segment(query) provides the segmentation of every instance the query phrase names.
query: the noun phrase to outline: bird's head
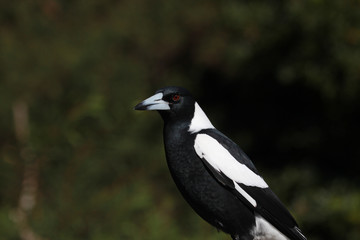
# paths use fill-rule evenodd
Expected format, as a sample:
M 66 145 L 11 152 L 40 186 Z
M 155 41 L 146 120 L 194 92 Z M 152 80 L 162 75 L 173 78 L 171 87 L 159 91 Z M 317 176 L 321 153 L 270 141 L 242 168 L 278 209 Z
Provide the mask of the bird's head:
M 191 119 L 194 113 L 194 109 L 195 101 L 191 94 L 185 89 L 180 87 L 166 87 L 156 91 L 156 93 L 135 106 L 135 110 L 158 110 L 160 114 L 164 120 L 170 120 L 181 119 L 183 120 L 187 118 Z
M 172 122 L 173 123 L 180 123 L 183 127 L 185 124 L 188 128 L 189 132 L 197 132 L 203 129 L 210 128 L 214 128 L 210 121 L 197 103 L 193 97 L 186 89 L 179 87 L 166 87 L 161 89 L 160 89 L 152 96 L 143 101 L 135 106 L 135 110 L 158 110 L 161 116 L 166 123 Z

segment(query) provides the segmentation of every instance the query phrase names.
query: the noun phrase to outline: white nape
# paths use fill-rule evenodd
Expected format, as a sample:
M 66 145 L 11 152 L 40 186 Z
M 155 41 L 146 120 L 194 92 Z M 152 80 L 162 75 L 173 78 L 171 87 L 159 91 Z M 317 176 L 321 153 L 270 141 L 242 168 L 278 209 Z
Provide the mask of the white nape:
M 252 230 L 252 233 L 254 237 L 254 240 L 289 240 L 287 237 L 278 230 L 271 224 L 262 217 L 257 215 L 255 218 L 255 222 L 256 224 Z
M 198 134 L 195 139 L 194 147 L 196 152 L 198 156 L 208 162 L 213 168 L 222 173 L 232 180 L 238 183 L 248 186 L 263 188 L 267 188 L 268 186 L 261 176 L 258 175 L 250 169 L 245 165 L 236 160 L 228 150 L 220 144 L 217 140 L 210 136 L 206 134 Z
M 189 126 L 189 130 L 187 130 L 191 133 L 195 133 L 200 131 L 204 129 L 208 129 L 215 128 L 210 121 L 206 115 L 197 102 L 195 102 L 194 111 L 194 115 Z

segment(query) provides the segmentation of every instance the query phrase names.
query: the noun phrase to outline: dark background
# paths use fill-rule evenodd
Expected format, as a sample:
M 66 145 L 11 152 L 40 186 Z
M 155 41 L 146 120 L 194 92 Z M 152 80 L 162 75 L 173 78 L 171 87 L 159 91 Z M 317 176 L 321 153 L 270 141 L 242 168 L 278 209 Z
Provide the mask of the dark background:
M 318 0 L 296 1 L 183 1 L 167 0 L 81 1 L 37 0 L 33 1 L 0 1 L 0 235 L 2 239 L 16 240 L 65 239 L 230 239 L 225 234 L 217 232 L 193 212 L 179 194 L 168 173 L 162 143 L 162 122 L 155 112 L 134 112 L 133 105 L 155 93 L 158 88 L 170 85 L 179 85 L 189 89 L 217 128 L 237 142 L 248 154 L 269 184 L 290 210 L 309 239 L 344 239 L 355 240 L 360 238 L 360 193 L 359 186 L 360 150 L 359 146 L 360 119 L 360 1 L 324 1 Z

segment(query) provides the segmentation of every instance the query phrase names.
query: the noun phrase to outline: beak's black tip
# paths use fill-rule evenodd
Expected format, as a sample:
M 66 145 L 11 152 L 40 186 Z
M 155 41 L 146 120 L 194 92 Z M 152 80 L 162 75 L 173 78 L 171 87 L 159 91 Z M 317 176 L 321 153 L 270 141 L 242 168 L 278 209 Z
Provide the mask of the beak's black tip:
M 134 110 L 146 110 L 146 107 L 148 106 L 144 105 L 142 102 L 138 104 L 134 107 Z

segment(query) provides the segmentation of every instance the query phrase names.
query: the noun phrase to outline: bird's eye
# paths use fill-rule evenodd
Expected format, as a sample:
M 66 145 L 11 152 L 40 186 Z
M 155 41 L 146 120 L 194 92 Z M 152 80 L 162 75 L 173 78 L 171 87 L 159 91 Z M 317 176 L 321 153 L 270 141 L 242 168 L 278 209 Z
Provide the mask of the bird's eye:
M 180 100 L 180 95 L 178 94 L 174 94 L 172 97 L 172 101 L 177 102 Z

